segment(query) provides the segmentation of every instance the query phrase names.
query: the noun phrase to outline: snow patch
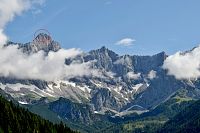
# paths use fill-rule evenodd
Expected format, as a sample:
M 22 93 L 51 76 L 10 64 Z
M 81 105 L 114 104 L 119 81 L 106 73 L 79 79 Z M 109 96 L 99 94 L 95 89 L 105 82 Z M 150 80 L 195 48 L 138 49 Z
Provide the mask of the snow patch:
M 99 112 L 98 111 L 94 111 L 94 113 L 99 114 Z
M 143 86 L 143 85 L 144 84 L 140 83 L 135 85 L 131 88 L 137 92 L 139 88 Z
M 19 101 L 17 101 L 21 104 L 25 104 L 23 105 L 28 104 L 27 102 Z
M 91 88 L 90 90 L 89 86 L 82 86 L 84 87 L 80 86 L 77 86 L 79 89 L 86 93 L 90 93 L 91 92 Z

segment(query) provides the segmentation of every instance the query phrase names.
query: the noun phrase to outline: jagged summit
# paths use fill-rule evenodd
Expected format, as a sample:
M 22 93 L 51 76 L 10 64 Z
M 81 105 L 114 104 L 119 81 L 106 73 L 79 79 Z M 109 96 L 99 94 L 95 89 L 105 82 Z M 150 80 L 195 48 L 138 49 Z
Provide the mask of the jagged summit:
M 46 43 L 47 44 L 52 42 L 52 40 L 51 36 L 45 33 L 41 33 L 39 34 L 34 38 L 33 42 L 44 43 L 45 44 Z
M 98 50 L 103 51 L 105 51 L 109 49 L 104 46 L 103 46 Z
M 116 59 L 119 55 L 114 52 L 113 51 L 109 49 L 104 46 L 101 47 L 101 48 L 94 50 L 90 51 L 89 53 L 96 55 L 100 55 L 99 54 L 103 56 L 110 56 L 112 58 Z
M 22 49 L 24 53 L 30 54 L 31 53 L 35 53 L 42 50 L 46 53 L 51 52 L 49 51 L 53 51 L 55 52 L 62 48 L 61 47 L 59 43 L 53 40 L 52 40 L 50 36 L 44 33 L 39 33 L 41 34 L 38 34 L 32 42 L 26 43 L 25 44 L 19 43 L 9 42 L 5 45 L 4 46 L 14 45 L 18 45 L 20 50 L 21 49 Z
M 54 52 L 58 51 L 61 47 L 59 43 L 53 40 L 52 39 L 50 36 L 44 33 L 39 33 L 41 34 L 38 34 L 30 45 L 31 47 L 32 52 L 37 52 L 41 50 L 45 51 L 47 53 L 50 51 L 54 51 Z

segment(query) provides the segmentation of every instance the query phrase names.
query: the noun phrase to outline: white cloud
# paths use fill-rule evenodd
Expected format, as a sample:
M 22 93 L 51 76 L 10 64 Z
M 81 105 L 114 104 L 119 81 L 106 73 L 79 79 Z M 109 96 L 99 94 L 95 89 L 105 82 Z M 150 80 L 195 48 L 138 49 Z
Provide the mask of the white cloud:
M 129 72 L 128 71 L 127 76 L 129 79 L 134 79 L 135 80 L 139 78 L 140 78 L 141 73 L 140 75 L 140 73 Z
M 168 57 L 167 58 L 164 62 L 163 68 L 168 70 L 168 74 L 170 75 L 174 75 L 177 79 L 194 79 L 200 77 L 200 46 L 191 51 L 186 53 L 177 52 L 177 53 Z
M 92 64 L 92 62 L 85 62 L 83 63 L 73 63 L 69 65 L 65 65 L 65 74 L 64 79 L 68 79 L 76 77 L 82 77 L 84 76 L 91 77 L 89 76 L 94 77 L 101 77 L 102 74 L 101 73 L 98 69 L 93 69 L 91 68 Z
M 157 72 L 153 70 L 151 70 L 148 74 L 148 78 L 150 79 L 154 79 L 156 76 Z
M 70 78 L 80 76 L 97 76 L 99 75 L 98 71 L 95 70 L 90 68 L 91 62 L 83 63 L 73 63 L 69 65 L 65 65 L 65 59 L 68 58 L 72 58 L 82 53 L 79 49 L 69 49 L 67 50 L 61 49 L 57 52 L 49 52 L 48 56 L 45 56 L 43 51 L 41 51 L 37 53 L 29 55 L 24 54 L 20 49 L 17 49 L 17 46 L 7 46 L 9 47 L 1 48 L 0 51 L 0 76 L 9 77 L 14 77 L 20 79 L 38 79 L 42 80 L 51 81 L 62 79 Z
M 118 45 L 125 46 L 129 46 L 134 45 L 132 44 L 136 41 L 134 39 L 130 38 L 125 38 L 115 43 Z
M 30 7 L 30 5 L 29 1 L 25 0 L 0 0 L 0 16 L 1 20 L 0 23 L 0 28 L 4 28 L 5 26 L 8 22 L 13 20 L 13 19 L 16 15 L 20 15 L 22 12 Z
M 123 57 L 115 61 L 114 64 L 123 64 L 121 65 L 125 64 L 130 66 L 132 63 L 132 61 L 130 57 L 128 56 L 123 56 Z

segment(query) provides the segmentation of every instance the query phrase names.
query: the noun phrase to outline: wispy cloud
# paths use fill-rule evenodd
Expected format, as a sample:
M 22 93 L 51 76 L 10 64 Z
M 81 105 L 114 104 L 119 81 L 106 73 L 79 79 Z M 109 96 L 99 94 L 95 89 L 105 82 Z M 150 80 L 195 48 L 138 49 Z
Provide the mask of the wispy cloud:
M 33 6 L 31 7 L 31 11 L 33 15 L 37 15 L 41 13 L 42 13 L 42 9 L 39 7 L 43 7 L 45 4 L 46 0 L 32 0 L 32 5 L 36 5 L 38 6 Z
M 135 40 L 136 39 L 129 38 L 126 38 L 122 39 L 116 42 L 116 45 L 126 46 L 130 46 L 134 44 Z
M 69 65 L 65 65 L 65 59 L 77 57 L 75 56 L 82 54 L 82 50 L 71 48 L 73 49 L 60 49 L 59 51 L 55 52 L 50 52 L 46 57 L 43 51 L 29 55 L 25 54 L 19 49 L 15 46 L 7 46 L 9 47 L 0 48 L 0 76 L 9 77 L 13 77 L 19 79 L 38 79 L 47 81 L 51 81 L 63 79 L 69 79 L 74 77 L 89 76 L 96 76 L 100 75 L 96 69 L 91 69 L 91 63 L 93 62 L 85 62 L 81 63 L 77 62 L 74 62 Z

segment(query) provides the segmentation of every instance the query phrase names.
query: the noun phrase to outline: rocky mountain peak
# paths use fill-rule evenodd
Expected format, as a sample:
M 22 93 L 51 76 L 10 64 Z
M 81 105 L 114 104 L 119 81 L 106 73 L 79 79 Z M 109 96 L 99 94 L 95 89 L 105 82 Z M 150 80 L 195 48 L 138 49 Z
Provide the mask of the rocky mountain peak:
M 118 54 L 117 54 L 111 50 L 110 50 L 104 46 L 103 46 L 99 49 L 90 51 L 91 54 L 96 55 L 100 55 L 108 58 L 108 57 L 115 60 L 118 56 Z
M 30 45 L 30 46 L 32 50 L 32 52 L 37 52 L 41 50 L 42 50 L 47 53 L 50 51 L 54 51 L 54 52 L 58 51 L 61 47 L 59 43 L 53 40 L 52 39 L 50 36 L 44 33 L 39 33 L 41 34 L 38 34 Z
M 99 50 L 99 51 L 104 52 L 105 52 L 109 49 L 104 46 L 102 46 Z
M 38 41 L 38 42 L 42 40 L 45 41 L 52 41 L 50 36 L 49 35 L 44 33 L 41 33 L 37 35 L 33 41 Z
M 23 52 L 28 54 L 33 53 L 37 53 L 37 52 L 42 50 L 46 53 L 51 52 L 49 51 L 53 51 L 55 52 L 62 48 L 61 47 L 59 43 L 53 40 L 52 39 L 50 36 L 44 33 L 39 33 L 41 34 L 38 34 L 32 42 L 26 43 L 25 44 L 19 43 L 9 42 L 5 45 L 4 45 L 5 47 L 11 45 L 18 45 L 19 50 L 20 49 L 22 49 Z

